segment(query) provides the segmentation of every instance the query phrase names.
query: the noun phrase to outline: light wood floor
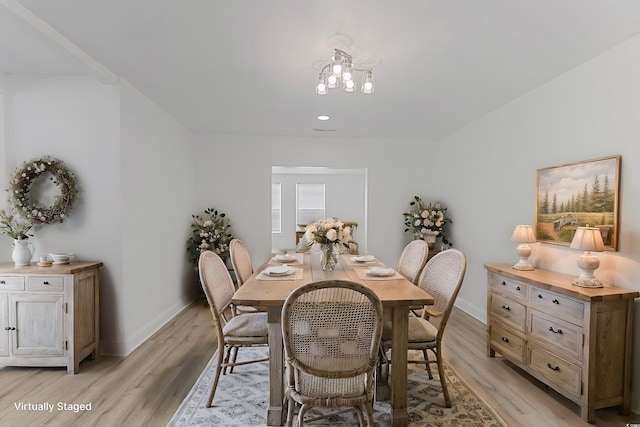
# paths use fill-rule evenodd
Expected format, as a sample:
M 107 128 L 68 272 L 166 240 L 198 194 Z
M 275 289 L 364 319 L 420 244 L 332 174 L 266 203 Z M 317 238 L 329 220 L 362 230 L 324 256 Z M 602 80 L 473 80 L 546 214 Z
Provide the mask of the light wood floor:
M 186 309 L 160 331 L 126 358 L 108 357 L 82 363 L 79 374 L 69 377 L 64 368 L 0 368 L 0 426 L 20 427 L 25 426 L 165 426 L 192 386 L 215 350 L 210 313 L 203 302 L 199 301 Z M 456 311 L 452 316 L 445 335 L 444 358 L 476 392 L 496 410 L 510 426 L 590 426 L 580 420 L 578 407 L 537 382 L 499 357 L 486 357 L 484 325 L 461 311 Z M 16 410 L 14 403 L 21 402 L 36 404 L 46 402 L 56 405 L 60 402 L 74 404 L 91 403 L 91 411 L 74 413 L 55 410 L 51 413 Z M 622 427 L 631 422 L 640 423 L 640 415 L 619 416 L 616 409 L 597 411 L 597 426 Z

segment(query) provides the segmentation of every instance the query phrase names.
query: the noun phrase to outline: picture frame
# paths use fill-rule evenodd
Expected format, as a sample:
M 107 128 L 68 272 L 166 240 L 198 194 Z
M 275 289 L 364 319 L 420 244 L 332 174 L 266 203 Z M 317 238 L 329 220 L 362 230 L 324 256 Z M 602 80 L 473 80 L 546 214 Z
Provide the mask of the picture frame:
M 535 228 L 537 241 L 568 246 L 570 245 L 577 226 L 588 226 L 600 228 L 606 251 L 618 251 L 619 219 L 620 154 L 606 157 L 538 169 L 536 176 Z

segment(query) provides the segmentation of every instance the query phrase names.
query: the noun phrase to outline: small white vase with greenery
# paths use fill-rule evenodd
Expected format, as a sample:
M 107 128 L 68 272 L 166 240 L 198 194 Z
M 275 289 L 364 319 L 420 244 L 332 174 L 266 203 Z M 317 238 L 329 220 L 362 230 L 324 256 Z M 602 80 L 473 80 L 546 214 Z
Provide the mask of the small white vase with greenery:
M 32 250 L 29 246 L 29 232 L 33 226 L 32 222 L 24 219 L 11 209 L 8 211 L 4 210 L 0 210 L 0 234 L 4 234 L 13 239 L 13 245 L 12 258 L 16 266 L 24 266 L 29 265 L 33 254 Z

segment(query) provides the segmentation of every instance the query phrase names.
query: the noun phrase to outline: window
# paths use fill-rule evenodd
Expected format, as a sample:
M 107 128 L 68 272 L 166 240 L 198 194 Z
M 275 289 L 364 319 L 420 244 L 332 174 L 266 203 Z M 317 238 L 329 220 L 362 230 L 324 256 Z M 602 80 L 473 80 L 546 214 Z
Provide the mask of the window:
M 325 184 L 302 184 L 298 183 L 296 186 L 296 224 L 310 224 L 320 219 L 325 218 Z
M 273 183 L 272 186 L 272 233 L 282 233 L 282 225 L 281 188 L 281 183 Z

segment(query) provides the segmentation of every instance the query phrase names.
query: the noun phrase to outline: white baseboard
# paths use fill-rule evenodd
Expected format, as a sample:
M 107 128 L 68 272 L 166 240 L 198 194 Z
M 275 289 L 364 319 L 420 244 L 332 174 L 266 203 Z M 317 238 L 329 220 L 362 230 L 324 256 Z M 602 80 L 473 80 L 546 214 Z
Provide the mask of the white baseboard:
M 127 356 L 163 327 L 171 320 L 192 304 L 193 301 L 186 303 L 181 301 L 174 304 L 150 321 L 142 328 L 141 328 L 129 339 L 125 342 L 121 341 L 100 341 L 100 354 L 114 356 Z

